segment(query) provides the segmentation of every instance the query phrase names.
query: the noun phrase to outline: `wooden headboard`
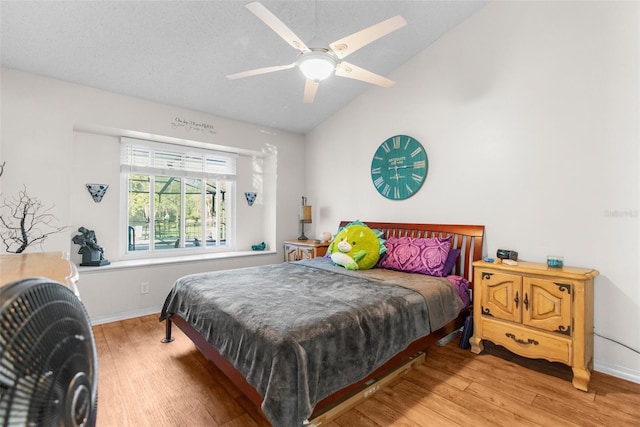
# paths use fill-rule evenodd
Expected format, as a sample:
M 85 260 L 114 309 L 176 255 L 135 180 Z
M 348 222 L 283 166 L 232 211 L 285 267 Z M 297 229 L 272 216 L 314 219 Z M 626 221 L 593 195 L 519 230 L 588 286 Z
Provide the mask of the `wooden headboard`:
M 396 237 L 408 237 L 419 238 L 452 236 L 452 248 L 456 248 L 461 249 L 461 254 L 457 261 L 452 274 L 463 276 L 471 283 L 473 282 L 473 269 L 472 262 L 481 259 L 483 243 L 484 229 L 484 225 L 428 224 L 361 221 L 371 228 L 379 230 L 383 232 L 383 238 Z M 352 221 L 341 221 L 340 226 L 343 227 Z

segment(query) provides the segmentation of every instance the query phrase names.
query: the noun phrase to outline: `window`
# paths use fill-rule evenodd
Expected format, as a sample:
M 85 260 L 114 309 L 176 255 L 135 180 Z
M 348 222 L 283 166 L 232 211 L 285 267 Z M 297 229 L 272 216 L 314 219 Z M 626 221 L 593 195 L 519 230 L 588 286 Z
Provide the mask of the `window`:
M 125 198 L 123 202 L 125 214 L 123 237 L 126 241 L 124 253 L 150 255 L 200 252 L 232 249 L 233 243 L 233 228 L 235 191 L 236 155 L 191 147 L 126 138 L 121 139 L 121 173 Z

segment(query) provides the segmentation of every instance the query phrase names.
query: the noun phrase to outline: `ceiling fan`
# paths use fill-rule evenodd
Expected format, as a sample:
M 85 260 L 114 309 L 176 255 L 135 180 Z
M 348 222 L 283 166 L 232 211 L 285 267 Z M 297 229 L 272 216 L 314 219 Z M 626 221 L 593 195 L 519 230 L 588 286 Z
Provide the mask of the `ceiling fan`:
M 312 103 L 320 82 L 334 73 L 338 76 L 362 81 L 384 87 L 392 87 L 396 82 L 347 62 L 341 60 L 354 52 L 376 40 L 406 25 L 406 21 L 399 15 L 383 21 L 331 43 L 328 48 L 308 48 L 293 31 L 271 12 L 259 2 L 253 2 L 246 5 L 248 9 L 274 31 L 291 46 L 301 52 L 296 61 L 290 64 L 267 67 L 237 73 L 225 76 L 232 80 L 298 67 L 306 78 L 304 93 L 304 103 Z

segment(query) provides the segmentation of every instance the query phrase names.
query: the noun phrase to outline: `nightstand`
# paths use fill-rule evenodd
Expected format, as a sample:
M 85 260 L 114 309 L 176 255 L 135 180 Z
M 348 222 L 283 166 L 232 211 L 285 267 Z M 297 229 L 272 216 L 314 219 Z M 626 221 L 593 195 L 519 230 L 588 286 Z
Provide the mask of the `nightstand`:
M 288 240 L 284 242 L 284 258 L 285 262 L 296 261 L 324 256 L 330 243 L 328 242 L 313 242 L 315 241 L 310 239 L 308 240 Z
M 503 264 L 475 261 L 474 265 L 474 334 L 470 341 L 472 353 L 483 352 L 482 340 L 488 340 L 524 357 L 539 358 L 562 363 L 572 367 L 574 375 L 572 382 L 575 388 L 587 391 L 593 365 L 594 279 L 599 272 L 593 269 L 568 267 L 550 268 L 546 264 L 521 262 L 514 266 Z

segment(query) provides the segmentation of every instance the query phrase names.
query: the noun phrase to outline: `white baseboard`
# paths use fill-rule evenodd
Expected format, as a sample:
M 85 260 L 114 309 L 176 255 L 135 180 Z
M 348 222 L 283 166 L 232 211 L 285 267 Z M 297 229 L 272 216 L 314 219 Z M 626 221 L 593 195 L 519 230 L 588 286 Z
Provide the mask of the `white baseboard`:
M 594 371 L 606 374 L 632 382 L 640 384 L 640 372 L 638 371 L 605 362 L 594 360 Z
M 148 315 L 153 314 L 159 314 L 161 310 L 161 306 L 156 306 L 154 307 L 148 307 L 131 311 L 101 316 L 92 317 L 91 322 L 92 326 L 124 320 Z

